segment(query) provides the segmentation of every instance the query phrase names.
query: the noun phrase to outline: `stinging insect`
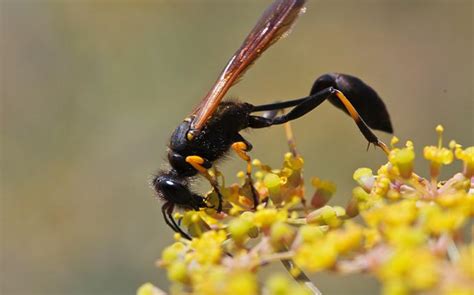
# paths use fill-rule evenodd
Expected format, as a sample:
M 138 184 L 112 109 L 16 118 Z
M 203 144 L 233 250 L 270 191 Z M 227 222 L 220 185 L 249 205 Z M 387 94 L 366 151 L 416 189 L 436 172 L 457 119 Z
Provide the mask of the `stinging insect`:
M 305 0 L 277 0 L 268 7 L 241 46 L 231 58 L 211 89 L 194 110 L 176 129 L 171 137 L 168 152 L 168 158 L 171 169 L 159 172 L 152 180 L 153 187 L 157 194 L 164 202 L 162 213 L 167 225 L 187 239 L 192 238 L 182 230 L 172 216 L 175 207 L 194 210 L 213 207 L 207 204 L 205 198 L 190 189 L 190 180 L 198 174 L 206 176 L 220 199 L 216 211 L 222 212 L 222 198 L 217 182 L 208 172 L 215 161 L 221 158 L 231 149 L 240 157 L 247 162 L 247 177 L 252 188 L 250 156 L 246 153 L 252 149 L 252 145 L 240 135 L 240 131 L 249 128 L 257 129 L 282 124 L 300 117 L 311 111 L 326 100 L 350 115 L 367 141 L 387 151 L 387 147 L 376 137 L 370 128 L 392 133 L 393 131 L 388 112 L 382 100 L 372 88 L 356 77 L 338 73 L 325 74 L 316 79 L 308 96 L 302 98 L 256 106 L 248 103 L 233 100 L 229 101 L 222 101 L 225 94 L 239 79 L 252 63 L 270 46 L 284 36 L 304 9 Z M 291 107 L 289 112 L 282 115 L 260 116 L 254 113 L 280 110 Z M 254 209 L 258 203 L 255 190 L 253 190 Z

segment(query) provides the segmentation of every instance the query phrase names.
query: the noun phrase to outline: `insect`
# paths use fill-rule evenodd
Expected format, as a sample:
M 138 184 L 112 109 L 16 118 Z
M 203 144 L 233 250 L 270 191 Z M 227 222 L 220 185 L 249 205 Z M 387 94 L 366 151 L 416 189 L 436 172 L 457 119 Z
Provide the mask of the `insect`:
M 392 127 L 388 113 L 382 100 L 374 90 L 358 78 L 345 74 L 331 73 L 320 76 L 314 83 L 308 96 L 302 98 L 256 106 L 243 102 L 222 100 L 227 91 L 243 74 L 248 67 L 270 46 L 286 34 L 304 8 L 305 0 L 276 0 L 263 14 L 241 46 L 231 58 L 211 89 L 190 115 L 176 129 L 172 135 L 169 143 L 168 158 L 171 169 L 159 172 L 153 179 L 152 184 L 159 197 L 164 200 L 162 211 L 165 221 L 172 229 L 186 238 L 190 238 L 179 226 L 172 216 L 175 207 L 194 210 L 211 207 L 204 197 L 190 190 L 190 180 L 198 174 L 205 176 L 210 182 L 219 196 L 217 212 L 222 212 L 222 198 L 216 181 L 208 172 L 215 161 L 221 158 L 232 148 L 247 163 L 247 176 L 251 184 L 251 169 L 249 152 L 253 147 L 239 132 L 248 128 L 258 129 L 281 124 L 299 118 L 314 109 L 324 101 L 328 100 L 351 116 L 368 142 L 387 150 L 386 146 L 377 138 L 370 128 L 392 133 Z M 271 117 L 261 116 L 255 113 L 269 111 L 279 110 L 291 107 L 288 113 Z M 253 190 L 253 203 L 257 206 L 257 197 Z

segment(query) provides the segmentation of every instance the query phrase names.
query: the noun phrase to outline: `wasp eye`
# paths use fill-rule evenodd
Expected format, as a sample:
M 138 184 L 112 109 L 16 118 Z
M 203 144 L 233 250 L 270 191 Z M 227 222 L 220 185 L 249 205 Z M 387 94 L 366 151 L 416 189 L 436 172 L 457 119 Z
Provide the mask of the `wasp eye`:
M 187 163 L 185 157 L 179 154 L 172 151 L 170 151 L 168 155 L 168 159 L 172 167 L 182 176 L 192 176 L 196 174 L 197 172 L 192 166 Z

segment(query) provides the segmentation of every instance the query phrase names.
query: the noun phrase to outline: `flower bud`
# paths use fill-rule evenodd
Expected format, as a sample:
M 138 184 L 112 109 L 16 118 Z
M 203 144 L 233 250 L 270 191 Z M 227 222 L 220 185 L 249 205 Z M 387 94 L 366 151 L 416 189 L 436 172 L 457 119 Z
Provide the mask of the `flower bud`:
M 303 225 L 299 230 L 299 235 L 300 235 L 303 242 L 306 243 L 314 242 L 315 241 L 322 238 L 324 236 L 324 232 L 321 228 L 320 226 L 310 225 Z
M 415 158 L 415 154 L 413 148 L 394 149 L 390 152 L 389 156 L 389 160 L 391 164 L 398 168 L 400 175 L 401 176 L 406 179 L 410 178 L 413 172 L 413 163 Z
M 236 244 L 241 245 L 248 239 L 248 233 L 252 227 L 253 225 L 250 221 L 243 218 L 235 218 L 229 222 L 228 231 Z
M 345 215 L 345 209 L 341 207 L 336 206 L 334 208 L 330 206 L 325 206 L 321 208 L 316 210 L 315 210 L 307 215 L 306 220 L 308 224 L 312 224 L 316 223 L 329 225 L 331 227 L 335 227 L 339 226 L 343 221 L 339 218 Z
M 359 213 L 359 208 L 357 199 L 355 197 L 351 197 L 350 201 L 348 203 L 345 208 L 347 216 L 351 218 L 356 217 Z M 363 188 L 358 187 L 361 189 Z
M 457 158 L 463 161 L 463 174 L 468 178 L 474 177 L 474 145 L 463 150 L 459 147 L 456 148 L 455 152 L 456 158 Z
M 168 269 L 168 278 L 172 281 L 176 282 L 185 283 L 188 281 L 187 268 L 185 263 L 181 261 L 177 261 L 170 265 Z
M 281 187 L 282 181 L 280 177 L 276 174 L 272 173 L 267 173 L 269 174 L 266 174 L 263 180 L 263 182 L 269 193 L 269 197 L 276 203 L 280 203 L 281 201 Z
M 149 283 L 145 283 L 138 289 L 136 294 L 139 295 L 165 295 L 166 293 L 160 289 L 154 286 L 153 284 Z
M 370 192 L 372 188 L 375 181 L 375 177 L 373 174 L 371 169 L 367 168 L 360 168 L 355 171 L 353 175 L 353 179 L 367 192 Z
M 320 208 L 326 204 L 331 198 L 335 192 L 336 191 L 336 187 L 334 183 L 329 181 L 320 180 L 319 178 L 313 178 L 312 180 L 312 184 L 316 189 L 316 190 L 311 200 L 311 205 L 315 208 Z
M 277 251 L 285 250 L 293 241 L 296 235 L 295 231 L 291 226 L 284 222 L 279 221 L 273 224 L 270 231 L 270 241 L 274 249 Z

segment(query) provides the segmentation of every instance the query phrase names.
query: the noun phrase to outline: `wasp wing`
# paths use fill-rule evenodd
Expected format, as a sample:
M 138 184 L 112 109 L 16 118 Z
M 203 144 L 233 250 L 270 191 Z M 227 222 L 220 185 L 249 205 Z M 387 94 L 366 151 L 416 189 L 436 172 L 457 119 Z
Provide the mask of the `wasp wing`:
M 192 114 L 191 131 L 193 134 L 197 134 L 205 124 L 210 116 L 214 113 L 223 97 L 228 90 L 243 74 L 248 67 L 269 47 L 287 33 L 298 16 L 304 9 L 305 0 L 276 0 L 272 5 L 268 7 L 240 47 L 231 58 L 213 86 L 197 107 Z

